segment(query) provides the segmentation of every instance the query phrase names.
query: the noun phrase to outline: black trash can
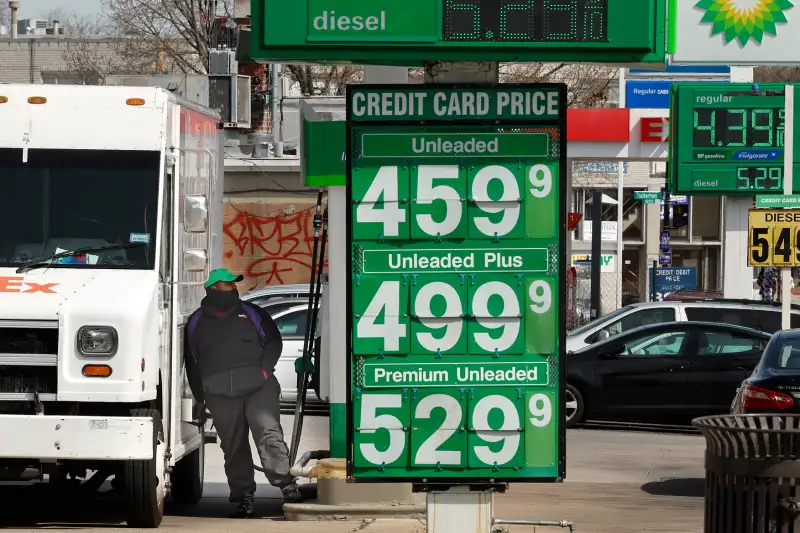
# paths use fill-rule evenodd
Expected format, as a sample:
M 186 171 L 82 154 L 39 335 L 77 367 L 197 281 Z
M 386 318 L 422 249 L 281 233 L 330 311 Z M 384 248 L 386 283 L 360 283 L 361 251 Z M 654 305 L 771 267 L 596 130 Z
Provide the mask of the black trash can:
M 706 474 L 704 533 L 800 533 L 800 499 L 797 494 L 800 483 L 800 415 L 765 416 L 748 414 L 744 415 L 724 415 L 703 417 L 693 420 L 693 426 L 703 434 L 706 440 L 705 466 Z

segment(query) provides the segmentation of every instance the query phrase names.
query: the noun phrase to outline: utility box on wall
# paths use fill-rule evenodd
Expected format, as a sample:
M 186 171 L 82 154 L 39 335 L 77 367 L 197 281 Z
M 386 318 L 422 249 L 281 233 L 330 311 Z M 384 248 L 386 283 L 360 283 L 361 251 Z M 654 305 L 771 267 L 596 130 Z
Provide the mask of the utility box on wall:
M 209 106 L 220 113 L 225 128 L 249 128 L 251 124 L 251 80 L 250 76 L 230 75 L 211 75 L 209 79 L 210 90 L 209 95 Z

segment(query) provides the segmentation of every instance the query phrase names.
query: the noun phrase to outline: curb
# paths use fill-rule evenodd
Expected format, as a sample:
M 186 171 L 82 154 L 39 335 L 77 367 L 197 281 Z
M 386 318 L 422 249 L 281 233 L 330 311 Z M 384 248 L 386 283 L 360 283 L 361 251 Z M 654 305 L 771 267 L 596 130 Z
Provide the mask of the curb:
M 426 512 L 425 504 L 420 505 L 408 504 L 374 504 L 352 505 L 326 505 L 311 503 L 299 503 L 295 504 L 284 504 L 283 508 L 285 520 L 292 521 L 353 520 L 376 519 L 411 519 Z

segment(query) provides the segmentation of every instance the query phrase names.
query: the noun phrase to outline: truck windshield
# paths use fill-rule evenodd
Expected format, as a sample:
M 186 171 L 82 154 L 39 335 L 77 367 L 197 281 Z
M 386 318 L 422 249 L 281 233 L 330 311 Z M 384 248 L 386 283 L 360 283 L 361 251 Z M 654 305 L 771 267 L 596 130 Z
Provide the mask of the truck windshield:
M 144 245 L 58 259 L 50 266 L 72 268 L 154 269 L 155 260 L 160 158 L 159 152 L 90 150 L 63 150 L 29 149 L 25 163 L 22 149 L 0 149 L 0 266 L 10 267 L 48 258 L 57 253 L 84 248 L 133 243 L 145 243 Z

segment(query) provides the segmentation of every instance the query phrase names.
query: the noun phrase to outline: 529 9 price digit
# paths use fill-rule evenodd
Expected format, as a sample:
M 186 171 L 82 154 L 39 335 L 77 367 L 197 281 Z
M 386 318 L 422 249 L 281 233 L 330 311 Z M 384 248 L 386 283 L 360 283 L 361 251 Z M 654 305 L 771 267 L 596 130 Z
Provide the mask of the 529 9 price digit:
M 547 430 L 554 421 L 552 403 L 548 395 L 541 393 L 532 394 L 521 402 L 501 394 L 478 395 L 469 400 L 460 400 L 452 394 L 435 393 L 424 396 L 413 405 L 400 393 L 365 393 L 359 398 L 360 408 L 357 412 L 356 466 L 396 467 L 417 466 L 464 467 L 468 462 L 472 466 L 513 467 L 522 465 L 521 452 L 526 432 Z M 409 424 L 414 424 L 414 431 L 422 431 L 422 437 L 417 441 L 413 435 L 410 444 L 406 430 Z M 434 418 L 442 420 L 438 425 L 426 424 Z M 433 414 L 442 409 L 444 417 Z M 493 412 L 499 413 L 500 417 L 490 416 Z M 469 431 L 470 438 L 463 437 Z

